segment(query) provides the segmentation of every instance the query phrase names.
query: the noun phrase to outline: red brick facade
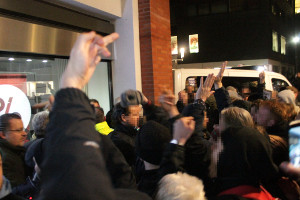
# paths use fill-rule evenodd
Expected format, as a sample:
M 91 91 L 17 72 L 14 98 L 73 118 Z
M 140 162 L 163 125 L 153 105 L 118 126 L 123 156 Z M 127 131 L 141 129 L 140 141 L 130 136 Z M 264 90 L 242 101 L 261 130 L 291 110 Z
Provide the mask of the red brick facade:
M 171 47 L 170 13 L 169 0 L 139 0 L 139 22 L 140 40 L 141 62 L 142 86 L 142 90 L 146 97 L 147 97 L 153 101 L 157 104 L 160 93 L 163 86 L 165 86 L 173 90 L 172 66 Z

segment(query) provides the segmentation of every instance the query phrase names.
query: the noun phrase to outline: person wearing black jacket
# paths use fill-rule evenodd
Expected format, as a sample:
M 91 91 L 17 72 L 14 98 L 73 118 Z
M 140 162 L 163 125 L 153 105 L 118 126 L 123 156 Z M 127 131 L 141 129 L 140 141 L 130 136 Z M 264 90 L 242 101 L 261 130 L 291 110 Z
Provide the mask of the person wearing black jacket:
M 142 172 L 140 179 L 138 183 L 138 190 L 147 193 L 151 197 L 153 197 L 157 187 L 157 184 L 160 179 L 158 172 L 159 172 L 159 165 L 161 161 L 164 149 L 167 143 L 169 143 L 172 137 L 171 136 L 169 129 L 162 125 L 157 122 L 151 120 L 144 124 L 141 128 L 139 133 L 136 139 L 136 151 L 138 156 L 143 162 L 145 166 L 145 171 Z
M 115 105 L 113 114 L 113 118 L 115 121 L 115 130 L 108 135 L 124 156 L 128 164 L 134 169 L 136 164 L 137 156 L 136 158 L 135 146 L 136 136 L 138 133 L 138 131 L 142 124 L 140 122 L 145 119 L 147 121 L 153 120 L 167 127 L 168 127 L 168 120 L 167 113 L 161 108 L 152 104 L 152 102 L 145 97 L 140 91 L 134 90 L 127 90 L 121 94 L 121 102 Z M 141 108 L 141 104 L 143 108 L 143 116 L 140 115 Z
M 170 124 L 174 124 L 176 120 L 184 116 L 191 116 L 195 121 L 195 127 L 192 135 L 188 137 L 187 141 L 185 141 L 183 145 L 175 145 L 171 144 L 167 146 L 165 157 L 171 158 L 171 162 L 167 165 L 163 162 L 167 167 L 161 167 L 162 173 L 164 175 L 168 173 L 174 173 L 179 170 L 183 170 L 192 175 L 196 176 L 204 181 L 206 186 L 210 181 L 208 174 L 208 169 L 210 162 L 211 147 L 211 143 L 204 137 L 203 129 L 204 117 L 204 113 L 206 109 L 205 101 L 212 93 L 211 88 L 214 82 L 215 78 L 213 74 L 209 74 L 203 85 L 203 80 L 201 77 L 201 83 L 196 93 L 196 99 L 194 103 L 187 105 L 182 113 L 183 115 L 179 114 L 174 102 L 175 97 L 171 93 L 165 94 L 161 100 L 162 107 L 169 113 L 170 120 Z M 170 126 L 172 127 L 173 138 L 174 136 L 174 127 Z M 177 157 L 184 159 L 184 160 L 177 159 Z M 173 162 L 174 165 L 169 164 Z
M 27 134 L 24 130 L 23 123 L 20 115 L 16 113 L 8 113 L 0 116 L 0 147 L 2 152 L 3 168 L 3 173 L 10 182 L 13 188 L 26 182 L 26 178 L 30 174 L 28 166 L 26 167 L 24 158 L 26 149 L 25 151 L 24 145 L 26 138 Z
M 57 92 L 52 112 L 50 114 L 50 120 L 47 129 L 48 135 L 45 139 L 44 143 L 45 147 L 44 159 L 41 168 L 42 187 L 39 199 L 81 199 L 96 200 L 107 199 L 111 200 L 120 199 L 150 199 L 145 195 L 132 190 L 118 190 L 113 188 L 109 175 L 106 169 L 101 147 L 102 141 L 94 127 L 94 111 L 92 107 L 89 103 L 89 99 L 81 90 L 91 77 L 97 65 L 101 59 L 100 54 L 109 57 L 110 53 L 105 46 L 117 39 L 118 35 L 114 33 L 105 37 L 98 35 L 94 32 L 89 32 L 79 36 L 71 52 L 70 59 L 60 82 L 60 90 Z

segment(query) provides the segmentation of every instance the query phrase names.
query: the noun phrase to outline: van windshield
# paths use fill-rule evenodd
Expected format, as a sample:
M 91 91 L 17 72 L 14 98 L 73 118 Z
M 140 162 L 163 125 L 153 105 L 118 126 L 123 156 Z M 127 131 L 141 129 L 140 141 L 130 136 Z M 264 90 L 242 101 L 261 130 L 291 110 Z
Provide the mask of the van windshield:
M 241 92 L 242 88 L 256 88 L 258 83 L 259 83 L 259 78 L 257 77 L 228 77 L 224 76 L 222 80 L 223 85 L 225 88 L 229 86 L 235 87 L 237 90 Z M 191 76 L 186 79 L 186 88 L 189 84 L 190 85 L 194 87 L 194 91 L 198 91 L 197 90 L 200 84 L 200 80 L 201 76 Z M 205 82 L 206 77 L 207 76 L 203 76 Z M 214 88 L 213 89 L 214 91 Z

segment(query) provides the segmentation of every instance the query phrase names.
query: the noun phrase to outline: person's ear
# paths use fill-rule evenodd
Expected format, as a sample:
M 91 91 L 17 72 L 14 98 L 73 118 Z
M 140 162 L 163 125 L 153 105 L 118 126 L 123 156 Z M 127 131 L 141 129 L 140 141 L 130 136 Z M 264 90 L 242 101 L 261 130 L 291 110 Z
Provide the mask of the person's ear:
M 5 139 L 5 135 L 3 131 L 0 131 L 0 138 Z
M 125 115 L 126 114 L 122 114 L 121 116 L 121 120 L 122 122 L 126 122 Z

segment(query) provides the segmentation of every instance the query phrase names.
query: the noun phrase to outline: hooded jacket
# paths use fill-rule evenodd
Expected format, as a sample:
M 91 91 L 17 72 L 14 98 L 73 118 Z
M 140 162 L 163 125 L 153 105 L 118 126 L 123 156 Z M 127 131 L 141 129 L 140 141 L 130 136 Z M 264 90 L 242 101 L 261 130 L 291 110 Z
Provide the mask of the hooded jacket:
M 279 176 L 277 166 L 273 163 L 272 156 L 272 150 L 269 141 L 255 129 L 245 127 L 241 128 L 229 128 L 222 132 L 221 138 L 224 147 L 222 152 L 219 155 L 219 159 L 217 167 L 217 178 L 216 182 L 218 194 L 228 189 L 243 185 L 248 185 L 256 188 L 260 188 L 260 182 L 269 182 L 272 180 L 277 180 Z

